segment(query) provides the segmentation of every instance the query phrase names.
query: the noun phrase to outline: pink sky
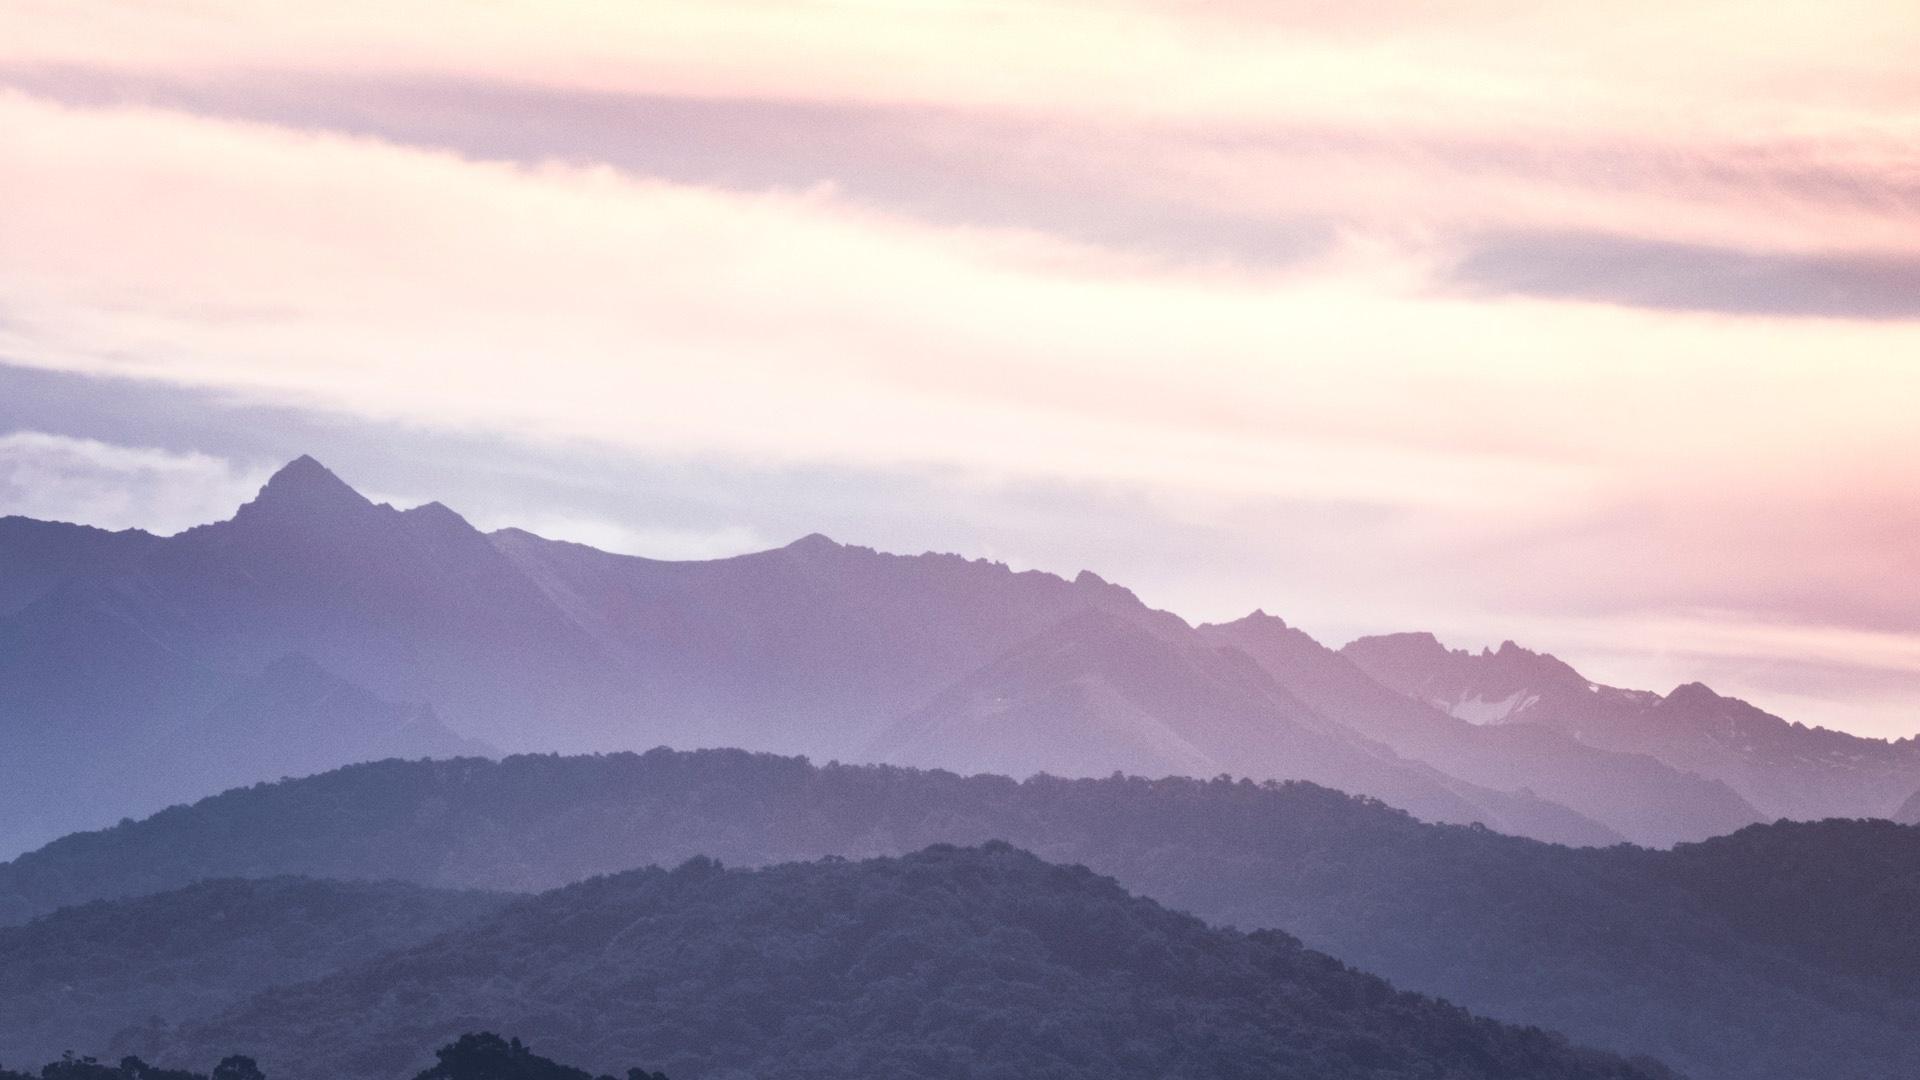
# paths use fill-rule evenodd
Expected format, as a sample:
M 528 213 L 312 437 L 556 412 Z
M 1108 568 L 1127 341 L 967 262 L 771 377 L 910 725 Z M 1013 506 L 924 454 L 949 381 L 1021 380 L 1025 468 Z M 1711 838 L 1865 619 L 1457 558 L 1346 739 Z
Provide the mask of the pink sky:
M 0 364 L 207 390 L 224 402 L 285 405 L 352 423 L 502 440 L 535 456 L 561 446 L 736 469 L 906 476 L 979 509 L 979 553 L 1068 572 L 1088 564 L 1182 614 L 1213 619 L 1263 605 L 1323 636 L 1420 626 L 1462 646 L 1513 637 L 1560 653 L 1596 676 L 1661 690 L 1696 676 L 1794 718 L 1884 735 L 1920 731 L 1920 484 L 1920 72 L 1920 9 L 1911 4 L 861 3 L 26 3 L 0 6 Z M 158 452 L 198 514 L 260 466 L 144 444 L 133 433 L 91 432 L 101 454 Z M 996 518 L 1007 490 L 1060 490 L 1136 511 L 1039 534 Z M 56 483 L 80 433 L 25 417 L 0 466 Z M 522 516 L 658 538 L 681 524 L 529 505 Z M 858 516 L 881 539 L 959 546 L 911 531 L 914 507 L 875 495 Z M 705 526 L 719 548 L 747 545 L 774 527 L 742 515 Z M 129 512 L 93 488 L 71 517 Z M 1171 561 L 1164 552 L 1198 536 L 1215 545 Z

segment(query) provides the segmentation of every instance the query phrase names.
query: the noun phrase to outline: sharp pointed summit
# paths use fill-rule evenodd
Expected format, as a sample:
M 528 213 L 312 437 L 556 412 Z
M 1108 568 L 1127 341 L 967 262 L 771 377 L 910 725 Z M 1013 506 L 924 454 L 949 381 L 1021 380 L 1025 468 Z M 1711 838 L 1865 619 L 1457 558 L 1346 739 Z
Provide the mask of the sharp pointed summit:
M 373 508 L 374 504 L 311 456 L 302 455 L 275 472 L 254 499 L 240 509 L 235 519 L 267 517 L 280 518 L 359 513 Z

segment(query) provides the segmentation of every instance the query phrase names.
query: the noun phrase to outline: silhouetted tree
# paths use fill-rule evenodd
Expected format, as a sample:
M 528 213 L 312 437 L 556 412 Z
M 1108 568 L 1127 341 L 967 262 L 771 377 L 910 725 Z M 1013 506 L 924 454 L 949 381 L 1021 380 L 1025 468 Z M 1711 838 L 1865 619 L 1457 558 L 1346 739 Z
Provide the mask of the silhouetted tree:
M 41 1071 L 41 1080 L 121 1080 L 119 1071 L 103 1064 L 93 1057 L 76 1057 L 70 1050 L 58 1061 L 47 1064 Z
M 266 1080 L 253 1058 L 241 1055 L 232 1055 L 221 1060 L 212 1073 L 212 1080 Z
M 415 1080 L 615 1080 L 609 1076 L 596 1077 L 583 1070 L 561 1064 L 535 1054 L 517 1038 L 505 1039 L 491 1032 L 467 1033 L 435 1053 L 439 1063 L 416 1076 Z M 627 1080 L 667 1080 L 663 1074 L 634 1068 L 627 1071 Z

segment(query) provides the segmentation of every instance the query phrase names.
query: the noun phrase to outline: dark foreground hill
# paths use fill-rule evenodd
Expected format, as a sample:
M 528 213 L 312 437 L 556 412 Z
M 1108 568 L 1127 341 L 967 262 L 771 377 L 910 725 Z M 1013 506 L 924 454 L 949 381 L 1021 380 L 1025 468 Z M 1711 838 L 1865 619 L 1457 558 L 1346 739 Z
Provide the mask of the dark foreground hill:
M 230 793 L 103 832 L 75 835 L 0 867 L 0 900 L 16 918 L 86 899 L 172 889 L 204 877 L 295 873 L 533 891 L 646 864 L 673 865 L 705 853 L 732 865 L 909 852 L 933 843 L 1006 840 L 1056 862 L 1085 864 L 1156 900 L 1232 926 L 1281 928 L 1361 969 L 1502 1019 L 1537 1024 L 1616 1051 L 1654 1055 L 1699 1080 L 1872 1080 L 1920 1073 L 1911 973 L 1920 969 L 1920 830 L 1876 821 L 1757 826 L 1721 840 L 1659 852 L 1632 848 L 1568 849 L 1466 827 L 1428 825 L 1379 804 L 1309 785 L 1187 780 L 1013 780 L 884 767 L 812 766 L 801 760 L 744 752 L 378 763 Z
M 314 978 L 398 947 L 420 943 L 500 907 L 506 899 L 495 894 L 430 889 L 397 883 L 359 883 L 280 878 L 268 880 L 217 880 L 145 898 L 79 905 L 21 926 L 0 928 L 0 1051 L 8 1062 L 50 1059 L 66 1051 L 100 1051 L 114 1034 L 134 1024 L 177 1021 L 211 1014 L 269 986 Z
M 1066 1080 L 1291 1077 L 1350 1080 L 1636 1080 L 1667 1075 L 1661 1067 L 1570 1047 L 1560 1036 L 1496 1023 L 1350 970 L 1282 933 L 1221 930 L 1138 897 L 1082 868 L 1060 868 L 1002 844 L 973 849 L 941 847 L 903 858 L 794 864 L 754 871 L 726 870 L 709 860 L 598 878 L 521 902 L 480 924 L 308 984 L 271 991 L 213 1020 L 153 1038 L 141 1050 L 163 1058 L 204 1059 L 213 1047 L 241 1047 L 281 1080 L 369 1080 L 404 1075 L 421 1066 L 420 1047 L 452 1038 L 477 1020 L 520 1032 L 554 1054 L 600 1071 L 645 1058 L 675 1077 L 869 1080 L 1042 1076 Z

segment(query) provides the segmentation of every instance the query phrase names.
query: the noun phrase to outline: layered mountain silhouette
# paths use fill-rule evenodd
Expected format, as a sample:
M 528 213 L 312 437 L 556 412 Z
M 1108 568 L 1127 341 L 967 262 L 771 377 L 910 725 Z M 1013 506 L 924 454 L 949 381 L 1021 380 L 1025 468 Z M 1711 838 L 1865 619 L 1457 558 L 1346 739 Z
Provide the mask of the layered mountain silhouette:
M 1695 840 L 1767 817 L 1754 784 L 1658 743 L 1560 722 L 1477 725 L 1267 616 L 1196 628 L 1088 572 L 1072 580 L 949 555 L 895 556 L 812 536 L 782 548 L 728 559 L 675 563 L 618 555 L 513 530 L 484 534 L 438 503 L 403 511 L 367 500 L 315 461 L 303 457 L 282 469 L 230 520 L 163 537 L 16 519 L 0 521 L 0 703 L 5 712 L 5 844 L 13 850 L 233 784 L 379 757 L 458 753 L 737 746 L 831 758 L 1072 775 L 1209 773 L 1309 780 L 1384 799 L 1419 816 L 1577 844 Z M 1898 797 L 1861 797 L 1884 815 L 1920 783 L 1908 775 Z M 85 801 L 52 797 L 78 786 Z
M 1088 773 L 1087 747 L 1102 747 L 1102 763 L 1133 774 L 1238 775 L 1311 778 L 1327 786 L 1370 794 L 1438 821 L 1479 821 L 1513 832 L 1569 843 L 1606 843 L 1619 837 L 1592 820 L 1530 793 L 1469 784 L 1329 719 L 1298 698 L 1244 651 L 1219 648 L 1181 623 L 1147 622 L 1104 610 L 1089 610 L 1040 631 L 883 732 L 863 755 L 885 761 L 1019 775 L 1042 771 L 1068 776 Z
M 1444 1075 L 1491 1080 L 1650 1080 L 1671 1075 L 1659 1065 L 1571 1047 L 1557 1035 L 1490 1022 L 1351 970 L 1280 932 L 1221 930 L 1127 893 L 1112 881 L 996 844 L 978 848 L 937 847 L 901 858 L 792 864 L 762 870 L 728 870 L 707 859 L 594 879 L 516 904 L 473 925 L 304 984 L 279 987 L 201 1022 L 130 1033 L 124 1043 L 153 1060 L 198 1060 L 243 1045 L 269 1075 L 286 1080 L 363 1080 L 407 1075 L 423 1066 L 422 1050 L 483 1022 L 519 1032 L 547 1051 L 603 1072 L 645 1058 L 673 1077 L 872 1078 L 1015 1076 L 1098 1078 L 1309 1076 L 1338 1080 L 1413 1080 Z
M 0 902 L 14 919 L 97 898 L 131 897 L 236 874 L 409 880 L 427 887 L 535 891 L 647 864 L 671 866 L 703 854 L 733 866 L 906 853 L 934 844 L 1005 840 L 1056 862 L 1084 864 L 1137 892 L 1222 925 L 1281 929 L 1357 967 L 1503 1020 L 1541 1025 L 1615 1052 L 1653 1055 L 1697 1080 L 1872 1080 L 1920 1074 L 1920 980 L 1920 829 L 1883 821 L 1778 823 L 1675 849 L 1565 848 L 1469 827 L 1423 824 L 1400 810 L 1309 784 L 1126 778 L 1013 780 L 883 766 L 814 766 L 798 759 L 724 751 L 378 763 L 226 793 L 134 824 L 68 837 L 0 868 Z M 714 913 L 715 934 L 808 919 L 773 897 L 737 920 Z M 257 1017 L 292 1039 L 323 1007 L 286 997 Z M 199 1060 L 240 1027 L 211 1027 L 180 1046 L 184 1060 Z M 324 1009 L 349 1009 L 334 1030 L 349 1031 L 364 1004 L 330 997 Z M 435 1039 L 422 1029 L 392 1042 L 412 1055 Z M 496 971 L 472 953 L 444 973 Z M 409 993 L 391 999 L 403 1017 L 421 1000 Z M 640 935 L 648 924 L 637 916 L 620 922 Z
M 1359 639 L 1340 652 L 1379 683 L 1458 718 L 1494 729 L 1510 726 L 1556 729 L 1591 746 L 1649 756 L 1670 766 L 1724 783 L 1768 818 L 1885 817 L 1902 813 L 1902 804 L 1920 788 L 1920 739 L 1878 740 L 1790 722 L 1697 683 L 1683 684 L 1665 695 L 1595 684 L 1558 658 L 1509 643 L 1477 653 L 1447 649 L 1430 634 L 1412 633 Z

